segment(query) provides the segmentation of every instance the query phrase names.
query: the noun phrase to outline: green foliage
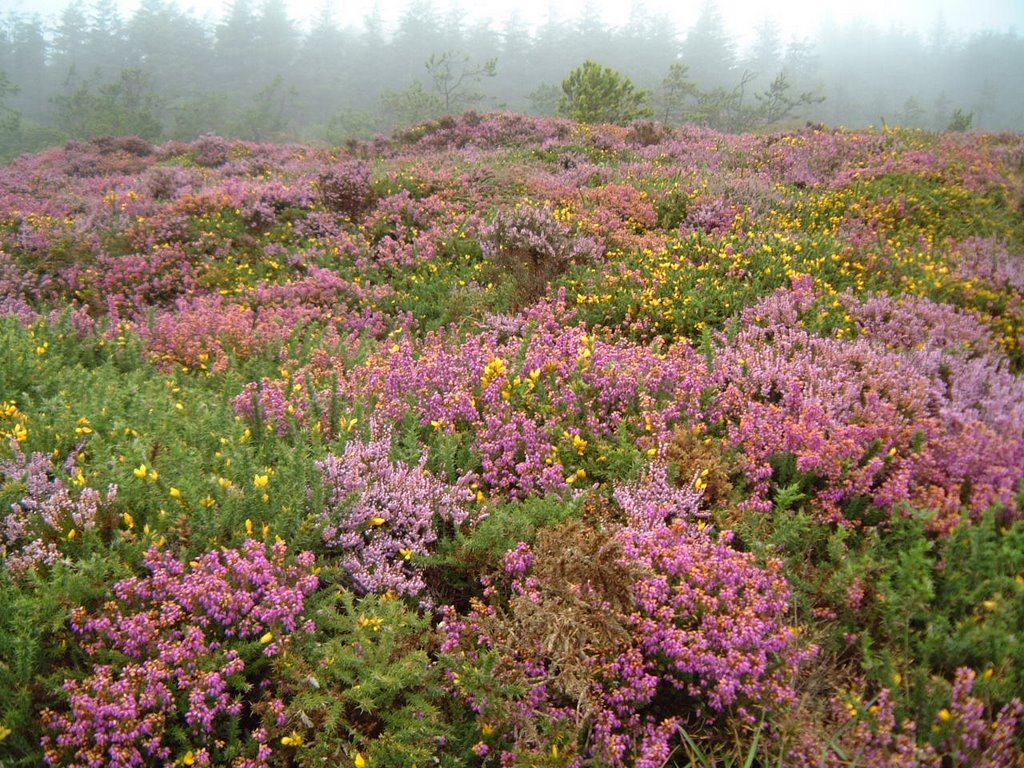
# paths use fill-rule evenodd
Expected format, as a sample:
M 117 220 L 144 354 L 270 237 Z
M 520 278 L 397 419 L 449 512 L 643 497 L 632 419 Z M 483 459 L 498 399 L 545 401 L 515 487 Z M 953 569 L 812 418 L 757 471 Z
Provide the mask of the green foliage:
M 351 592 L 335 589 L 322 590 L 313 613 L 319 631 L 315 639 L 288 660 L 286 672 L 295 682 L 296 693 L 288 708 L 288 723 L 283 730 L 299 734 L 302 743 L 294 749 L 294 764 L 299 766 L 350 765 L 358 753 L 371 766 L 452 765 L 453 756 L 466 750 L 457 740 L 448 709 L 455 704 L 446 694 L 442 671 L 432 659 L 434 640 L 429 617 L 412 609 L 401 600 L 372 594 L 358 600 Z
M 964 132 L 970 130 L 974 116 L 974 112 L 966 112 L 960 108 L 956 108 L 953 113 L 946 128 L 946 132 Z
M 228 132 L 229 100 L 225 94 L 214 92 L 196 92 L 175 102 L 173 106 L 174 120 L 168 131 L 169 138 L 184 140 L 191 140 L 208 133 L 223 134 Z
M 785 72 L 779 72 L 770 85 L 767 91 L 755 95 L 758 105 L 754 112 L 754 116 L 758 122 L 764 125 L 771 125 L 798 116 L 798 110 L 803 107 L 823 102 L 826 98 L 812 91 L 805 91 L 794 96 L 790 92 L 791 84 Z
M 146 73 L 140 69 L 123 69 L 115 81 L 99 84 L 69 81 L 67 91 L 54 98 L 59 128 L 70 138 L 86 138 L 102 135 L 135 135 L 148 140 L 155 140 L 161 135 L 162 127 L 157 117 L 160 101 Z
M 562 97 L 562 91 L 559 86 L 549 83 L 542 83 L 529 94 L 528 97 L 533 113 L 540 115 L 554 115 L 558 113 L 559 107 L 559 103 Z
M 259 531 L 265 523 L 270 540 L 279 534 L 307 549 L 318 541 L 305 519 L 305 511 L 289 499 L 304 498 L 307 488 L 316 487 L 312 453 L 324 448 L 274 439 L 265 430 L 252 430 L 236 420 L 229 399 L 244 378 L 262 375 L 259 359 L 237 364 L 231 373 L 203 379 L 180 373 L 165 378 L 156 376 L 142 357 L 134 335 L 109 342 L 100 334 L 80 338 L 60 325 L 23 328 L 10 316 L 0 326 L 0 335 L 11 352 L 9 364 L 0 369 L 0 401 L 12 400 L 27 417 L 25 451 L 57 452 L 58 457 L 79 456 L 76 466 L 87 486 L 102 490 L 112 483 L 118 486 L 114 540 L 122 538 L 140 551 L 162 537 L 189 552 L 203 552 L 213 543 L 236 545 L 247 535 L 246 519 Z M 103 552 L 105 542 L 84 537 L 79 546 Z M 8 504 L 16 500 L 17 489 L 5 488 L 0 500 Z M 255 475 L 268 475 L 268 485 L 261 489 L 254 486 Z M 131 513 L 131 526 L 119 520 L 122 511 Z M 144 465 L 147 471 L 141 478 L 134 471 Z
M 496 503 L 488 507 L 488 514 L 470 533 L 457 532 L 454 538 L 440 541 L 433 563 L 446 578 L 464 580 L 464 585 L 474 592 L 478 588 L 473 579 L 499 568 L 503 555 L 521 541 L 533 542 L 539 530 L 552 527 L 568 519 L 580 515 L 584 499 L 564 501 L 556 497 L 531 497 L 521 501 Z
M 290 126 L 296 111 L 298 92 L 294 86 L 288 86 L 279 74 L 267 85 L 255 94 L 248 107 L 243 111 L 235 133 L 244 138 L 260 141 L 276 139 L 280 140 Z
M 918 639 L 919 657 L 930 668 L 950 677 L 956 667 L 966 665 L 981 671 L 979 686 L 996 702 L 1005 702 L 1024 691 L 1024 640 L 1019 629 L 1024 625 L 1024 524 L 1018 521 L 1008 526 L 1002 524 L 999 512 L 990 512 L 978 525 L 960 525 L 940 547 L 934 583 L 934 596 L 927 611 L 928 627 Z
M 559 104 L 559 114 L 587 123 L 610 123 L 623 125 L 641 117 L 650 117 L 653 113 L 647 105 L 648 95 L 646 91 L 636 90 L 631 80 L 611 68 L 588 59 L 579 67 L 572 71 L 562 83 L 562 94 Z
M 330 117 L 324 130 L 326 139 L 330 145 L 343 145 L 355 140 L 364 140 L 372 137 L 379 129 L 379 119 L 370 113 L 363 111 L 344 110 L 336 113 Z
M 687 108 L 682 109 L 681 116 L 684 120 L 695 122 L 721 131 L 732 132 L 750 131 L 773 125 L 798 116 L 801 108 L 823 102 L 825 98 L 812 91 L 806 91 L 796 95 L 790 93 L 791 85 L 785 72 L 781 72 L 774 78 L 766 91 L 755 93 L 753 103 L 747 97 L 747 89 L 757 76 L 747 70 L 733 88 L 720 87 L 705 91 L 694 89 L 685 90 L 682 85 L 673 85 L 674 89 L 692 97 L 694 103 Z M 666 80 L 666 88 L 671 86 L 672 72 Z
M 0 70 L 0 157 L 6 157 L 9 149 L 16 145 L 20 135 L 21 113 L 10 107 L 8 103 L 9 98 L 20 90 L 10 82 L 6 74 Z
M 680 726 L 679 730 L 685 745 L 685 750 L 689 763 L 688 768 L 733 768 L 740 766 L 744 768 L 751 768 L 755 765 L 761 740 L 763 723 L 760 723 L 752 738 L 743 759 L 742 763 L 737 763 L 732 756 L 726 756 L 721 764 L 715 756 L 707 754 L 700 746 L 694 738 L 684 727 Z
M 97 604 L 107 595 L 110 583 L 130 574 L 122 563 L 108 552 L 74 564 L 58 563 L 46 573 L 30 572 L 26 578 L 14 580 L 6 569 L 0 569 L 0 724 L 12 731 L 8 737 L 0 740 L 0 765 L 29 767 L 39 765 L 37 750 L 42 733 L 38 714 L 41 707 L 58 705 L 60 683 L 71 671 L 85 668 L 83 658 L 68 622 L 72 606 Z
M 380 99 L 380 107 L 385 120 L 392 126 L 409 126 L 439 116 L 444 110 L 444 105 L 441 99 L 435 94 L 427 91 L 421 82 L 417 80 L 403 91 L 385 90 Z
M 696 85 L 689 77 L 689 69 L 687 65 L 680 62 L 676 62 L 671 65 L 668 73 L 663 80 L 658 96 L 660 117 L 665 123 L 681 122 L 685 117 L 694 100 L 698 97 L 699 91 Z
M 819 617 L 817 640 L 822 646 L 823 658 L 836 666 L 829 674 L 845 675 L 844 665 L 854 664 L 874 686 L 891 688 L 899 712 L 920 722 L 930 722 L 948 697 L 948 686 L 958 667 L 969 667 L 977 671 L 976 693 L 996 711 L 1024 690 L 1024 642 L 1018 630 L 1024 623 L 1024 523 L 1002 524 L 998 511 L 989 512 L 980 523 L 958 526 L 948 538 L 937 538 L 927 530 L 928 515 L 909 509 L 886 530 L 859 531 L 845 528 L 830 530 L 814 523 L 809 514 L 791 509 L 800 502 L 795 485 L 789 485 L 776 491 L 776 509 L 766 518 L 751 514 L 738 527 L 741 536 L 768 554 L 784 556 L 798 612 Z

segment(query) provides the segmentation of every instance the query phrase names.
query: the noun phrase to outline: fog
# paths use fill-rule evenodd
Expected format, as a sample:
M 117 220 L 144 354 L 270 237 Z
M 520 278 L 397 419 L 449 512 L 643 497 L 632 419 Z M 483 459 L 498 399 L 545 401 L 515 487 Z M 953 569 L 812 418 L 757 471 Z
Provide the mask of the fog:
M 759 20 L 767 16 L 773 19 L 786 39 L 813 35 L 823 24 L 863 21 L 882 29 L 897 26 L 926 31 L 940 20 L 961 34 L 970 34 L 984 30 L 1007 31 L 1014 28 L 1024 32 L 1024 4 L 1016 0 L 988 0 L 982 3 L 958 0 L 861 0 L 855 3 L 838 0 L 785 0 L 768 5 L 760 0 L 720 0 L 717 4 L 727 30 L 742 44 L 753 41 L 752 20 Z M 473 3 L 462 0 L 441 1 L 433 3 L 443 15 L 454 11 L 471 24 L 486 20 L 502 23 L 515 13 L 531 28 L 537 28 L 553 15 L 564 20 L 575 19 L 585 12 L 597 15 L 603 23 L 615 26 L 628 24 L 633 3 L 578 0 L 526 0 Z M 325 3 L 292 0 L 286 4 L 290 18 L 305 28 L 313 23 L 325 5 L 331 9 L 336 19 L 343 25 L 357 25 L 377 7 L 386 23 L 396 22 L 411 3 L 407 0 L 329 0 Z M 651 12 L 663 14 L 677 27 L 685 28 L 693 24 L 700 12 L 700 3 L 674 0 L 647 0 L 643 5 Z M 55 16 L 68 4 L 63 0 L 7 0 L 0 4 L 0 10 Z M 188 0 L 179 4 L 182 9 L 206 20 L 218 20 L 229 3 L 219 0 Z M 115 4 L 122 16 L 131 16 L 143 3 L 139 0 L 124 0 Z
M 721 130 L 776 130 L 809 121 L 854 127 L 895 123 L 932 130 L 959 129 L 1024 130 L 1024 38 L 1024 3 L 1014 0 L 973 3 L 950 0 L 861 0 L 857 3 L 785 2 L 766 6 L 757 0 L 720 0 L 706 3 L 525 0 L 517 3 L 325 2 L 313 6 L 279 0 L 234 0 L 222 3 L 96 0 L 69 4 L 40 0 L 8 0 L 0 27 L 0 147 L 4 157 L 65 140 L 103 133 L 135 133 L 150 139 L 189 139 L 208 131 L 260 140 L 336 142 L 388 132 L 450 112 L 503 109 L 556 115 L 565 78 L 587 58 L 612 68 L 645 91 L 647 113 L 668 122 L 694 122 Z

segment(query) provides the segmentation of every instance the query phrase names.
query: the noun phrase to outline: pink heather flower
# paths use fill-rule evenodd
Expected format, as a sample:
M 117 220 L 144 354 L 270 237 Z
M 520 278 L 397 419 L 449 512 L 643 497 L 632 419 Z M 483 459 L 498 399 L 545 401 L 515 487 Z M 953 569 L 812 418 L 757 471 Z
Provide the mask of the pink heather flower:
M 389 590 L 412 597 L 420 597 L 426 586 L 421 568 L 414 559 L 428 553 L 437 541 L 437 523 L 461 525 L 469 521 L 468 492 L 446 484 L 426 470 L 426 454 L 417 465 L 408 465 L 390 460 L 391 434 L 389 429 L 379 429 L 376 437 L 367 442 L 356 440 L 349 442 L 341 455 L 330 454 L 317 465 L 328 493 L 326 508 L 319 514 L 323 539 L 327 547 L 341 551 L 341 562 L 357 589 L 363 592 L 385 592 Z
M 248 539 L 241 549 L 219 549 L 205 553 L 187 566 L 168 554 L 151 547 L 145 560 L 149 575 L 122 580 L 114 586 L 115 597 L 95 616 L 78 607 L 72 614 L 72 629 L 81 636 L 84 649 L 91 656 L 118 654 L 127 661 L 117 666 L 98 665 L 83 679 L 64 682 L 70 699 L 69 712 L 43 711 L 44 750 L 48 764 L 110 765 L 119 768 L 140 765 L 153 759 L 166 761 L 172 753 L 171 731 L 183 729 L 190 743 L 216 749 L 221 727 L 242 713 L 241 693 L 231 679 L 246 674 L 246 661 L 233 646 L 245 647 L 271 630 L 280 648 L 297 629 L 306 598 L 318 585 L 307 554 L 298 565 L 287 564 L 287 546 L 277 543 L 269 554 L 264 543 Z M 252 765 L 264 767 L 265 756 Z

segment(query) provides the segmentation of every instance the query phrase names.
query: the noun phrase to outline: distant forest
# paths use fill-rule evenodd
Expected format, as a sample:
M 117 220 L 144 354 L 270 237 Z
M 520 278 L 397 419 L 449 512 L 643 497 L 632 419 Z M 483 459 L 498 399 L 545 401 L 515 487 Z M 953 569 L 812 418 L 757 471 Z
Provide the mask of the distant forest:
M 938 22 L 927 32 L 874 28 L 864 23 L 824 26 L 815 38 L 786 39 L 768 19 L 759 22 L 751 44 L 741 49 L 729 35 L 714 4 L 707 3 L 693 27 L 681 29 L 636 1 L 628 25 L 613 27 L 601 23 L 594 7 L 569 22 L 552 19 L 533 29 L 519 16 L 499 24 L 467 24 L 458 14 L 435 11 L 428 2 L 411 2 L 394 25 L 386 26 L 378 8 L 355 27 L 340 24 L 328 4 L 305 28 L 289 17 L 284 0 L 233 0 L 217 23 L 206 22 L 166 0 L 145 0 L 129 18 L 121 17 L 114 0 L 90 2 L 73 2 L 54 18 L 11 13 L 0 21 L 0 156 L 7 158 L 67 140 L 105 134 L 135 134 L 149 140 L 191 139 L 208 132 L 256 140 L 342 143 L 467 109 L 557 114 L 566 76 L 588 58 L 611 68 L 644 91 L 651 116 L 667 122 L 699 122 L 721 130 L 772 129 L 809 121 L 853 127 L 886 123 L 931 129 L 1024 130 L 1024 39 L 1014 31 L 964 35 Z

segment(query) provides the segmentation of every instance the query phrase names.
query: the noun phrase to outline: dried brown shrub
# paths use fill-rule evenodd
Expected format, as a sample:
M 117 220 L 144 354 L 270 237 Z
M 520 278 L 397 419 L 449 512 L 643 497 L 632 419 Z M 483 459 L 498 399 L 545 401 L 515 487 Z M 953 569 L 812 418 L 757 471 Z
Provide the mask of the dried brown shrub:
M 531 573 L 538 587 L 533 593 L 513 595 L 506 610 L 492 613 L 488 632 L 497 647 L 508 651 L 509 657 L 544 658 L 550 677 L 549 690 L 569 700 L 584 717 L 598 704 L 592 699 L 594 682 L 601 673 L 601 660 L 613 659 L 631 641 L 625 618 L 631 613 L 632 599 L 631 588 L 636 576 L 623 562 L 621 547 L 614 537 L 614 528 L 593 527 L 577 518 L 538 532 L 533 548 L 534 559 Z
M 728 501 L 733 486 L 730 478 L 736 467 L 719 442 L 700 431 L 680 429 L 674 435 L 666 450 L 667 461 L 677 468 L 676 477 L 683 482 L 689 482 L 695 475 L 699 475 L 699 481 L 704 487 L 704 497 L 710 506 Z

